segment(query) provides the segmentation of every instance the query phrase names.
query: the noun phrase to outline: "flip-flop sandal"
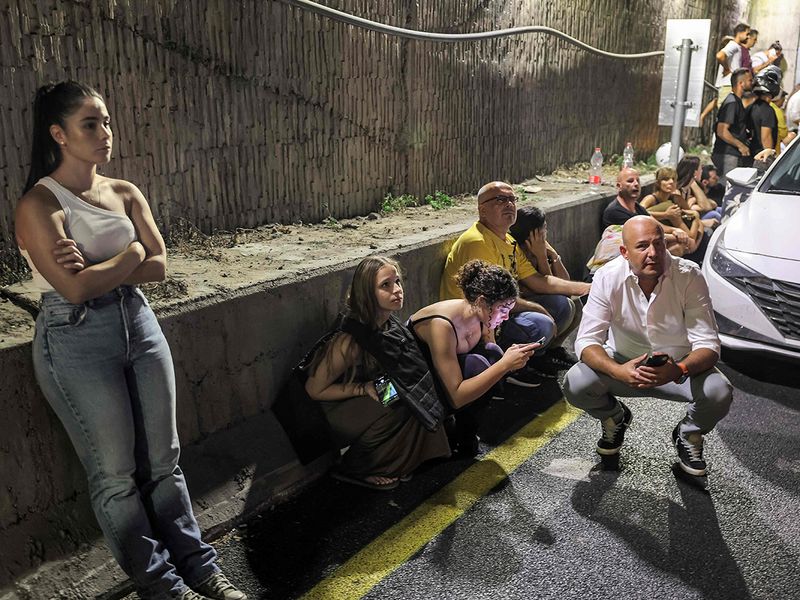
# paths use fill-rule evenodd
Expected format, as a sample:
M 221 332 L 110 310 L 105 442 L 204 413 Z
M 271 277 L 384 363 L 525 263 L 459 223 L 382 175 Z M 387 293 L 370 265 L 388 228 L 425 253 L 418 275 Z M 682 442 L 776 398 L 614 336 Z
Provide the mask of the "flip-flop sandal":
M 398 480 L 385 484 L 372 483 L 365 480 L 352 477 L 337 471 L 332 471 L 330 476 L 337 480 L 373 490 L 384 491 L 393 490 L 399 486 L 399 482 Z

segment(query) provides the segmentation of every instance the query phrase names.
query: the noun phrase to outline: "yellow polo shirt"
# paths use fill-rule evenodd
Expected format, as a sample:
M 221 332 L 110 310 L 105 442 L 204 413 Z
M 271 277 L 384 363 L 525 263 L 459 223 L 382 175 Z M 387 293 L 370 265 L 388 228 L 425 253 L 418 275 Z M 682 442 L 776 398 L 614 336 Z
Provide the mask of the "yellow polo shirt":
M 536 273 L 535 269 L 525 256 L 523 251 L 519 248 L 511 235 L 507 233 L 503 240 L 479 222 L 476 222 L 458 238 L 452 247 L 447 257 L 440 285 L 440 300 L 463 298 L 463 294 L 457 285 L 455 278 L 460 267 L 474 259 L 480 259 L 492 264 L 498 265 L 510 271 L 517 281 L 524 279 Z
M 785 116 L 784 111 L 773 102 L 769 102 L 775 113 L 778 124 L 778 131 L 775 149 L 777 154 L 780 154 L 781 148 L 780 143 L 788 134 L 788 129 Z

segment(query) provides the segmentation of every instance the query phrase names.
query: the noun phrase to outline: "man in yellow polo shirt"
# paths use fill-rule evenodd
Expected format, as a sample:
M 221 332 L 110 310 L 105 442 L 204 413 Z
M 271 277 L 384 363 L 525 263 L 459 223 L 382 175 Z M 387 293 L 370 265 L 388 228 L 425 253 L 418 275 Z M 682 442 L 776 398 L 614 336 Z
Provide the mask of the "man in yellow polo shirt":
M 529 343 L 544 337 L 545 341 L 524 370 L 507 377 L 506 382 L 525 387 L 534 387 L 540 384 L 542 377 L 555 377 L 557 370 L 570 368 L 575 361 L 562 348 L 547 350 L 548 346 L 557 333 L 557 320 L 542 304 L 525 298 L 547 295 L 557 300 L 559 296 L 567 302 L 567 296 L 580 296 L 588 294 L 590 285 L 583 282 L 568 281 L 551 275 L 543 276 L 537 272 L 509 232 L 517 217 L 516 198 L 510 184 L 498 181 L 485 184 L 478 192 L 478 220 L 456 240 L 448 255 L 440 285 L 440 300 L 462 298 L 461 292 L 455 282 L 455 277 L 461 266 L 474 259 L 479 259 L 501 266 L 510 271 L 520 284 L 522 297 L 518 298 L 511 317 L 502 327 L 498 342 L 504 349 L 514 343 Z

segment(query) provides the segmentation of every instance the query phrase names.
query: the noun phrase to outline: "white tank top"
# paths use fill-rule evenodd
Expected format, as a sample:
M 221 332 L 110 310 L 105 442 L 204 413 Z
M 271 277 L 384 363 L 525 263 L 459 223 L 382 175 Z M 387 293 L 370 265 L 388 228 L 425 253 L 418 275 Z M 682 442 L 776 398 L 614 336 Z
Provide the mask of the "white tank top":
M 109 259 L 126 249 L 131 243 L 137 239 L 135 229 L 130 218 L 126 215 L 99 208 L 90 204 L 78 197 L 51 177 L 43 177 L 36 184 L 45 186 L 54 194 L 65 214 L 64 227 L 67 236 L 75 241 L 83 256 L 91 263 L 98 263 Z M 37 270 L 26 250 L 19 249 L 32 270 L 34 286 L 41 292 L 55 290 Z

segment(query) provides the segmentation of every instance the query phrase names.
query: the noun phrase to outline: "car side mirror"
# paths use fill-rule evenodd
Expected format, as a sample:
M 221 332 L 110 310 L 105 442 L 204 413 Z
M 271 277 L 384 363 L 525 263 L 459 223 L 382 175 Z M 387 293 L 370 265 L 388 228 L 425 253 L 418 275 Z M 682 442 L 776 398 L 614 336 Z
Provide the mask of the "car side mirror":
M 763 172 L 753 167 L 736 167 L 724 175 L 729 182 L 737 186 L 748 188 L 754 188 L 761 176 Z

